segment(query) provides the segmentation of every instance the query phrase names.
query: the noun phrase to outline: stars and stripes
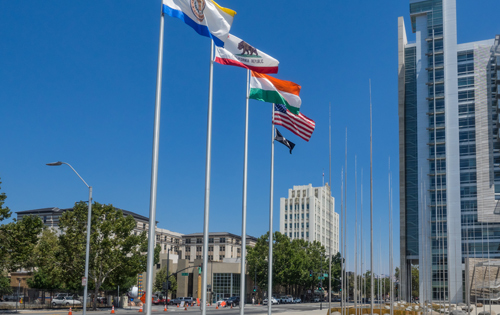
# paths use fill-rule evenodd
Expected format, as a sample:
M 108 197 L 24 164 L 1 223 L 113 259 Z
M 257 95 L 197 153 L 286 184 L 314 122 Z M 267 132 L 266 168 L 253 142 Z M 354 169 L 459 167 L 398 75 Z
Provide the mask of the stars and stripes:
M 310 119 L 301 113 L 297 115 L 290 112 L 284 105 L 278 104 L 274 104 L 274 125 L 281 125 L 306 141 L 310 141 L 309 140 L 315 128 L 315 124 L 314 120 Z

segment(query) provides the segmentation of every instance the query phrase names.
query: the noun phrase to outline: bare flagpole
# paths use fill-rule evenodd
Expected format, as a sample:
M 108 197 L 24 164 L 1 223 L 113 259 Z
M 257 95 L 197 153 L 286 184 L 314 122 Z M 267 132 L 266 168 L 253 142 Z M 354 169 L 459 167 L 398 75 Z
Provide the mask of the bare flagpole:
M 390 156 L 389 158 L 389 227 L 389 234 L 390 232 L 389 239 L 390 261 L 389 267 L 390 269 L 390 315 L 393 315 L 393 307 L 394 302 L 393 293 L 394 293 L 393 288 L 393 241 L 392 210 L 392 174 L 390 168 Z
M 246 277 L 246 235 L 247 207 L 247 182 L 248 154 L 248 141 L 249 119 L 249 90 L 250 70 L 247 70 L 246 100 L 245 125 L 244 148 L 244 159 L 243 182 L 242 219 L 241 263 L 240 282 L 241 283 L 240 288 L 240 314 L 244 315 L 245 297 L 245 291 L 246 287 L 245 283 Z
M 331 164 L 331 103 L 329 103 L 329 184 L 330 188 L 329 197 L 329 218 L 330 222 L 329 227 L 330 231 L 329 235 L 330 239 L 329 244 L 329 297 L 329 312 L 331 312 L 331 305 L 332 283 L 332 258 L 333 236 L 332 210 L 332 188 L 331 169 L 332 171 Z
M 273 263 L 273 203 L 274 181 L 274 141 L 275 137 L 274 116 L 274 104 L 272 104 L 272 130 L 271 153 L 271 163 L 270 186 L 270 201 L 269 224 L 269 238 L 268 271 L 268 315 L 272 315 L 272 279 L 273 271 L 272 267 Z
M 355 246 L 355 262 L 354 267 L 355 265 L 354 274 L 354 303 L 355 309 L 356 315 L 358 310 L 357 301 L 357 268 L 358 264 L 357 259 L 357 234 L 357 210 L 358 212 L 357 205 L 357 156 L 355 156 L 355 213 L 355 237 L 354 239 L 355 243 L 354 248 Z
M 371 314 L 374 314 L 374 286 L 373 263 L 373 159 L 372 136 L 372 109 L 371 86 L 371 78 L 369 82 L 370 98 L 370 232 L 371 236 L 370 241 L 370 258 L 371 280 L 370 286 L 371 288 Z
M 203 236 L 204 234 L 203 243 L 203 257 L 202 288 L 202 315 L 206 315 L 207 300 L 206 302 L 207 292 L 207 274 L 208 258 L 209 224 L 210 193 L 211 171 L 211 153 L 212 131 L 212 123 L 213 77 L 214 49 L 214 43 L 212 39 L 210 53 L 209 88 L 208 112 L 207 127 L 207 138 L 206 161 L 205 197 L 204 204 L 204 219 Z
M 343 246 L 343 244 L 345 241 L 343 235 L 344 226 L 343 221 L 344 214 L 343 210 L 344 206 L 344 192 L 343 194 L 344 188 L 344 170 L 342 166 L 341 179 L 341 217 L 340 221 L 341 227 L 341 239 L 340 250 L 342 254 L 341 257 L 341 297 L 342 301 L 341 302 L 341 314 L 344 315 L 345 301 L 344 294 L 345 296 L 344 284 L 345 280 L 343 270 L 344 270 L 345 262 L 344 258 L 345 254 Z
M 349 281 L 347 277 L 347 243 L 347 219 L 346 221 L 347 215 L 347 161 L 347 126 L 346 128 L 345 153 L 345 175 L 344 204 L 344 218 L 343 216 L 344 224 L 344 252 L 345 256 L 344 273 L 343 277 L 345 277 L 344 286 L 345 284 L 345 294 L 347 298 L 348 301 L 349 297 L 349 290 L 348 292 Z
M 163 3 L 161 7 L 161 12 L 158 57 L 157 78 L 155 104 L 154 131 L 153 139 L 152 160 L 151 176 L 150 199 L 149 220 L 148 243 L 147 268 L 146 281 L 146 314 L 151 314 L 152 300 L 153 275 L 154 261 L 155 236 L 157 191 L 158 175 L 159 146 L 160 128 L 161 98 L 162 69 L 163 61 L 164 26 Z M 85 311 L 86 304 L 84 308 Z

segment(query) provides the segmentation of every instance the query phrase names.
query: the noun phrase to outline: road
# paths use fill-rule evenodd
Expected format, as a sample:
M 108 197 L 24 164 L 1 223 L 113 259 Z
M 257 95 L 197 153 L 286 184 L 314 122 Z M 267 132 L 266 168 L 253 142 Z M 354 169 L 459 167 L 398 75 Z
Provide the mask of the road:
M 323 303 L 323 310 L 320 311 L 320 303 L 289 304 L 281 305 L 272 305 L 273 313 L 295 313 L 295 312 L 307 314 L 326 314 L 328 307 L 328 302 Z M 161 315 L 165 313 L 171 313 L 200 314 L 200 307 L 189 307 L 186 309 L 174 306 L 169 306 L 167 312 L 163 312 L 163 306 L 157 306 L 153 305 L 152 310 L 153 315 Z M 20 309 L 20 313 L 34 315 L 67 315 L 69 310 L 26 310 Z M 207 314 L 215 314 L 234 315 L 239 314 L 240 309 L 238 307 L 232 308 L 222 308 L 216 309 L 214 305 L 207 308 Z M 268 308 L 267 306 L 247 305 L 245 307 L 245 314 L 267 314 Z M 146 313 L 139 313 L 139 307 L 131 307 L 133 308 L 119 309 L 115 309 L 115 315 L 146 315 Z M 89 315 L 107 315 L 111 313 L 110 309 L 102 309 L 95 312 L 91 311 L 88 312 Z M 15 311 L 0 310 L 0 314 L 15 314 Z M 73 315 L 81 315 L 82 313 L 81 309 L 73 310 Z M 339 303 L 332 303 L 332 307 L 339 307 Z

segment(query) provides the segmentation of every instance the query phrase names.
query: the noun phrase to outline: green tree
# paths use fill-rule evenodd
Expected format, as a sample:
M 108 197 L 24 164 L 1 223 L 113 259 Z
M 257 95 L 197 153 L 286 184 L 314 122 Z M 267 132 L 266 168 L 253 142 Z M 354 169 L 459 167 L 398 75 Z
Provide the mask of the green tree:
M 96 202 L 92 206 L 89 269 L 89 287 L 94 289 L 96 297 L 102 285 L 108 281 L 108 286 L 111 285 L 110 280 L 117 280 L 116 274 L 119 273 L 126 279 L 146 270 L 147 256 L 142 253 L 147 252 L 147 240 L 145 231 L 138 236 L 131 233 L 137 224 L 131 215 L 125 217 L 121 210 L 115 208 L 111 205 L 102 205 Z M 84 273 L 87 213 L 88 209 L 85 202 L 80 202 L 75 204 L 73 211 L 67 211 L 61 217 L 59 226 L 62 232 L 60 236 L 61 252 L 61 263 L 65 266 L 64 281 L 68 288 L 80 288 L 81 277 Z M 93 310 L 97 308 L 97 301 L 94 299 Z
M 0 228 L 0 295 L 11 293 L 11 289 L 10 282 L 6 275 L 7 267 L 6 258 L 7 260 L 8 252 L 6 238 L 6 231 L 3 225 Z M 5 193 L 0 193 L 0 222 L 10 217 L 11 216 L 11 212 L 9 208 L 4 206 L 5 201 L 7 197 Z
M 418 266 L 416 266 L 412 265 L 411 271 L 412 287 L 412 297 L 415 298 L 419 296 L 419 270 Z
M 155 280 L 153 286 L 153 291 L 156 292 L 166 292 L 163 288 L 163 282 L 164 284 L 167 280 L 167 270 L 164 266 L 161 270 L 156 273 Z M 171 282 L 171 289 L 167 291 L 170 292 L 175 292 L 177 289 L 177 284 L 176 277 L 174 276 L 170 276 L 168 280 Z M 168 272 L 168 276 L 172 273 Z
M 4 207 L 4 204 L 7 197 L 5 193 L 0 193 L 0 222 L 11 217 L 11 212 L 9 208 L 8 207 Z M 1 184 L 2 184 L 1 180 L 0 183 Z M 0 188 L 1 190 L 1 186 Z
M 22 217 L 22 220 L 18 221 L 14 219 L 14 221 L 1 227 L 2 243 L 6 252 L 2 259 L 2 263 L 5 263 L 6 268 L 10 271 L 21 269 L 21 268 L 30 269 L 34 267 L 33 253 L 43 229 L 43 222 L 38 216 L 30 215 Z
M 28 279 L 28 283 L 30 287 L 44 291 L 52 291 L 62 288 L 61 277 L 64 268 L 62 267 L 58 258 L 60 255 L 61 249 L 59 244 L 59 240 L 55 232 L 48 228 L 45 228 L 42 233 L 38 243 L 33 252 L 33 263 L 36 267 L 32 278 Z

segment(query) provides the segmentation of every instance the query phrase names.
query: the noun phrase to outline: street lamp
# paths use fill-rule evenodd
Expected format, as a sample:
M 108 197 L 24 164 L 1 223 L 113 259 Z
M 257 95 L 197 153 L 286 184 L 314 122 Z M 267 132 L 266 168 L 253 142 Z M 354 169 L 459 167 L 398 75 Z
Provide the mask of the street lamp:
M 84 278 L 84 292 L 83 311 L 83 315 L 86 315 L 86 310 L 88 294 L 88 278 L 89 260 L 90 238 L 91 218 L 92 194 L 92 186 L 89 186 L 85 181 L 72 166 L 68 163 L 57 161 L 59 162 L 48 163 L 45 165 L 52 166 L 59 166 L 63 164 L 68 165 L 77 175 L 89 189 L 88 210 L 87 234 L 86 245 L 85 273 Z

